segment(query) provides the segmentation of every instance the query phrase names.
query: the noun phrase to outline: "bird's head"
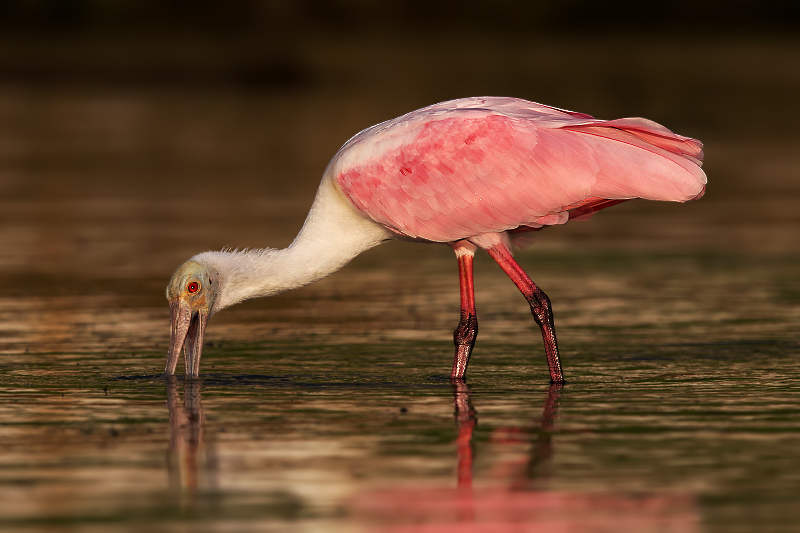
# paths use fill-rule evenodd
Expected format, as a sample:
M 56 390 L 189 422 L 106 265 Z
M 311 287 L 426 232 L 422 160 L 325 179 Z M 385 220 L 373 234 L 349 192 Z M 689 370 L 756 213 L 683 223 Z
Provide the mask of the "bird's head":
M 219 274 L 209 265 L 192 259 L 181 265 L 172 276 L 166 291 L 171 313 L 171 337 L 165 375 L 174 375 L 181 349 L 185 347 L 185 372 L 187 377 L 198 377 L 199 367 L 204 331 L 209 317 L 216 310 L 214 306 L 218 299 L 220 288 Z

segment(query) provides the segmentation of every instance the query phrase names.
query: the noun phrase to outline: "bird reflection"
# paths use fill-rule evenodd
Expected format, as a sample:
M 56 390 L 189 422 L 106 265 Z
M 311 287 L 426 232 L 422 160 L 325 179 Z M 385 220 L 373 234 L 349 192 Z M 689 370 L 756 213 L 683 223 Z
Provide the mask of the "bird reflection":
M 552 434 L 562 388 L 562 383 L 553 383 L 550 387 L 543 407 L 543 411 L 536 430 L 530 431 L 532 443 L 526 467 L 520 470 L 511 486 L 512 489 L 531 489 L 536 481 L 546 477 L 552 453 Z M 477 424 L 477 414 L 472 404 L 468 385 L 462 380 L 452 380 L 455 410 L 454 415 L 457 424 L 458 434 L 456 441 L 458 464 L 457 483 L 460 488 L 472 487 L 472 469 L 474 458 L 474 446 L 472 442 L 473 431 Z
M 549 481 L 553 455 L 553 439 L 562 389 L 560 384 L 551 385 L 546 394 L 541 413 L 531 428 L 496 428 L 491 436 L 494 444 L 529 444 L 529 451 L 521 462 L 506 459 L 486 461 L 493 469 L 478 488 L 473 488 L 473 470 L 476 451 L 474 433 L 478 423 L 478 415 L 472 403 L 469 387 L 461 380 L 452 382 L 455 421 L 456 425 L 457 487 L 410 486 L 383 490 L 372 488 L 353 497 L 347 505 L 349 516 L 374 526 L 376 531 L 484 531 L 511 532 L 537 528 L 580 531 L 592 530 L 626 532 L 659 531 L 688 533 L 699 531 L 699 517 L 693 495 L 675 493 L 629 494 L 612 491 L 553 490 Z M 169 470 L 170 483 L 182 508 L 199 507 L 199 496 L 214 490 L 217 468 L 216 461 L 206 441 L 200 382 L 187 379 L 181 399 L 177 379 L 167 380 L 167 403 L 170 415 Z M 213 499 L 201 502 L 213 505 Z M 510 482 L 497 480 L 510 477 Z
M 188 504 L 198 490 L 212 488 L 214 465 L 213 455 L 206 444 L 204 436 L 204 424 L 205 420 L 201 397 L 201 385 L 199 381 L 191 380 L 184 381 L 184 394 L 182 402 L 179 394 L 177 380 L 171 376 L 167 381 L 167 402 L 170 418 L 170 435 L 168 461 L 169 478 L 172 489 L 188 499 Z
M 532 428 L 496 428 L 491 436 L 494 444 L 519 444 L 529 441 L 530 445 L 526 458 L 519 462 L 512 460 L 488 461 L 493 471 L 479 488 L 472 488 L 475 453 L 473 434 L 478 422 L 477 412 L 472 404 L 469 387 L 461 380 L 452 382 L 456 424 L 457 488 L 408 487 L 400 489 L 373 490 L 356 496 L 348 506 L 352 515 L 371 525 L 369 531 L 418 533 L 424 531 L 491 531 L 500 533 L 523 531 L 599 531 L 636 532 L 654 531 L 691 533 L 699 531 L 699 520 L 693 496 L 685 494 L 629 494 L 605 491 L 558 491 L 548 486 L 553 454 L 553 439 L 562 385 L 554 384 L 548 389 L 541 414 Z M 510 483 L 497 481 L 510 473 Z
M 477 415 L 471 401 L 469 388 L 463 380 L 452 379 L 455 408 L 455 417 L 458 429 L 457 446 L 458 468 L 458 486 L 464 488 L 472 486 L 472 470 L 474 449 L 472 441 L 473 431 L 477 423 Z
M 552 438 L 557 411 L 562 389 L 562 384 L 551 384 L 544 405 L 538 427 L 539 431 L 532 434 L 533 440 L 527 464 L 521 479 L 511 486 L 518 489 L 525 488 L 529 489 L 533 488 L 537 480 L 543 480 L 549 477 L 553 451 Z

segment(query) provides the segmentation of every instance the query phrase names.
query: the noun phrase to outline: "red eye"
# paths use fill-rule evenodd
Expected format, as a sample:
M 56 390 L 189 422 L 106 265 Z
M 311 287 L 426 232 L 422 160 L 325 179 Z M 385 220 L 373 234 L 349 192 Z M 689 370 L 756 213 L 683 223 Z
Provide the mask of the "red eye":
M 196 293 L 198 291 L 199 287 L 198 283 L 194 282 L 192 282 L 188 284 L 187 288 L 188 292 L 192 293 Z

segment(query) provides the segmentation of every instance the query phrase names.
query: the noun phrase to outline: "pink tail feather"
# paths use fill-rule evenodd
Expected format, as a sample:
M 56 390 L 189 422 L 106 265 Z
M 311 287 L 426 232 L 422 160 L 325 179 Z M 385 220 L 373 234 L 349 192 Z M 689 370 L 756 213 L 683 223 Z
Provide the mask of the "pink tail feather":
M 619 135 L 613 131 L 617 130 L 627 133 L 649 145 L 656 147 L 678 156 L 684 157 L 696 165 L 701 167 L 704 155 L 701 141 L 676 134 L 658 123 L 642 118 L 625 118 L 615 120 L 567 126 L 564 128 L 574 131 L 583 131 L 629 143 L 631 139 L 624 135 Z M 638 145 L 644 148 L 647 146 Z

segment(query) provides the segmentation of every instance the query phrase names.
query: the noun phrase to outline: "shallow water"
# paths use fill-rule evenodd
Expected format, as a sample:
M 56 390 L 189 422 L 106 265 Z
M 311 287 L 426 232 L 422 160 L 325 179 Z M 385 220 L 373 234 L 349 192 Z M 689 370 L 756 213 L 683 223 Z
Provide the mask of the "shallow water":
M 447 380 L 453 351 L 448 337 L 458 315 L 455 272 L 400 244 L 355 263 L 334 277 L 291 294 L 230 309 L 211 320 L 199 381 L 161 378 L 168 333 L 166 304 L 149 296 L 162 281 L 129 282 L 122 286 L 62 281 L 53 291 L 41 280 L 16 280 L 19 291 L 51 294 L 15 298 L 15 307 L 4 311 L 4 354 L 0 374 L 0 527 L 4 530 L 170 531 L 353 530 L 404 531 L 558 529 L 617 531 L 792 531 L 800 521 L 796 503 L 800 490 L 800 390 L 798 386 L 797 295 L 791 289 L 798 262 L 789 258 L 769 262 L 729 256 L 523 254 L 520 261 L 538 274 L 553 299 L 568 385 L 551 388 L 537 331 L 522 299 L 498 269 L 482 259 L 475 268 L 481 332 L 468 373 L 468 387 L 455 387 Z
M 45 38 L 5 35 L 0 70 L 30 74 L 0 79 L 0 531 L 720 531 L 796 531 L 800 525 L 799 341 L 800 157 L 796 128 L 800 82 L 796 37 L 653 36 L 591 34 L 550 37 L 478 32 L 369 36 L 312 30 L 276 47 L 258 38 L 75 33 Z M 360 129 L 440 100 L 479 94 L 513 95 L 606 118 L 645 116 L 704 141 L 710 186 L 701 201 L 680 205 L 633 201 L 602 212 L 591 221 L 540 232 L 533 250 L 517 254 L 521 264 L 552 299 L 568 385 L 551 388 L 540 338 L 523 298 L 484 253 L 476 256 L 476 297 L 481 331 L 468 372 L 468 388 L 453 386 L 448 380 L 459 302 L 455 260 L 449 247 L 383 244 L 323 281 L 273 298 L 247 302 L 215 315 L 208 326 L 199 381 L 162 379 L 170 327 L 164 289 L 173 269 L 194 253 L 215 248 L 286 246 L 300 228 L 325 165 L 341 144 Z M 256 87 L 229 79 L 240 70 L 266 75 Z M 291 66 L 289 80 L 269 82 L 274 64 Z

